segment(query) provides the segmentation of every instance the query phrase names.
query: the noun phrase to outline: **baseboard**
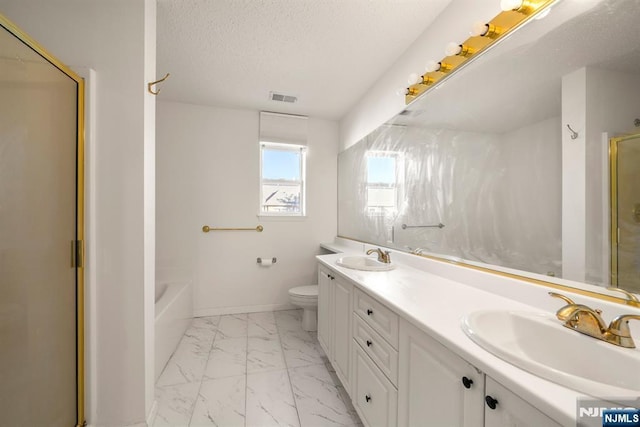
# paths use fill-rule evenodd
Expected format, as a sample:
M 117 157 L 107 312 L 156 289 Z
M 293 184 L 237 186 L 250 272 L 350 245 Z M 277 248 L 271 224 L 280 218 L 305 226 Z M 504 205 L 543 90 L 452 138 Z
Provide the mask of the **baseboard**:
M 153 426 L 158 409 L 158 404 L 157 400 L 154 400 L 152 407 L 148 414 L 146 422 L 133 424 L 127 424 L 126 427 L 148 427 Z M 98 427 L 97 425 L 91 424 L 86 424 L 85 427 Z
M 290 304 L 269 304 L 265 305 L 256 305 L 250 306 L 228 307 L 212 308 L 196 309 L 194 311 L 194 317 L 201 317 L 230 314 L 249 313 L 270 311 L 274 311 L 295 309 L 298 308 Z
M 157 414 L 158 408 L 158 401 L 154 399 L 151 409 L 147 417 L 147 426 L 153 426 Z
M 150 424 L 147 422 L 142 422 L 144 423 L 128 424 L 124 427 L 149 427 L 153 425 L 154 424 Z M 104 426 L 112 427 L 113 425 L 114 424 L 104 425 L 99 425 L 91 424 L 87 424 L 83 427 L 106 427 Z

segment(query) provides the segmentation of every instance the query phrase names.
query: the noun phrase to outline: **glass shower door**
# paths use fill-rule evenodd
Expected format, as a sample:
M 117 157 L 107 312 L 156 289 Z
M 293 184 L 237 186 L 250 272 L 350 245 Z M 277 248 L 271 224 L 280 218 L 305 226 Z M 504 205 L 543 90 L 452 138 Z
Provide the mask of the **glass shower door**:
M 613 184 L 612 191 L 612 282 L 619 287 L 635 293 L 640 293 L 640 135 L 631 136 L 613 139 L 611 144 L 612 150 L 612 180 Z
M 75 426 L 78 421 L 78 371 L 77 278 L 81 276 L 74 261 L 78 238 L 77 183 L 78 116 L 81 84 L 40 54 L 41 50 L 0 15 L 0 426 Z

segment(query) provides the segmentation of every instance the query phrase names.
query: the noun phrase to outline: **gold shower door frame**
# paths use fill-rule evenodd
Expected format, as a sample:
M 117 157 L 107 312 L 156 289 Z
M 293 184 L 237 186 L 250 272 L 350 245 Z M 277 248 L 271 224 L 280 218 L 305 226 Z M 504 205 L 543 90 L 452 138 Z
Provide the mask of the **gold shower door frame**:
M 619 218 L 619 201 L 618 193 L 621 184 L 618 179 L 619 160 L 618 159 L 620 143 L 632 140 L 639 140 L 637 144 L 640 144 L 640 134 L 634 134 L 611 138 L 609 142 L 610 183 L 610 204 L 611 208 L 610 219 L 611 228 L 610 232 L 611 264 L 611 273 L 610 271 L 611 286 L 620 287 L 619 278 L 619 255 L 618 255 L 620 243 Z M 626 289 L 632 292 L 639 292 L 635 289 Z
M 0 27 L 2 27 L 71 79 L 77 83 L 76 160 L 76 240 L 72 244 L 72 260 L 75 264 L 76 294 L 76 386 L 77 393 L 76 400 L 76 427 L 86 426 L 85 415 L 85 361 L 84 349 L 85 345 L 84 280 L 84 159 L 84 143 L 85 121 L 84 108 L 85 90 L 84 79 L 50 53 L 41 45 L 0 13 Z

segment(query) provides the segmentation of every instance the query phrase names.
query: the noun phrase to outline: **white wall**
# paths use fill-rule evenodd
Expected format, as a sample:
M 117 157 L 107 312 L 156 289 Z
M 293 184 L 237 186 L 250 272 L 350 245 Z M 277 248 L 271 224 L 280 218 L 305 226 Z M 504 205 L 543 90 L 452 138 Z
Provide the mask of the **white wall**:
M 152 105 L 145 102 L 147 77 L 153 74 L 154 58 L 150 55 L 145 56 L 145 48 L 155 44 L 154 31 L 145 34 L 145 16 L 156 8 L 153 0 L 74 1 L 70 0 L 0 0 L 0 12 L 22 28 L 53 54 L 72 67 L 85 67 L 95 70 L 95 141 L 91 141 L 96 163 L 93 184 L 96 211 L 88 212 L 90 223 L 94 224 L 96 233 L 87 237 L 89 247 L 95 247 L 97 254 L 89 254 L 88 260 L 95 259 L 96 263 L 87 267 L 96 283 L 87 283 L 88 292 L 95 292 L 96 316 L 87 323 L 96 325 L 94 333 L 96 353 L 89 355 L 91 368 L 95 376 L 88 378 L 90 385 L 87 397 L 87 420 L 91 425 L 120 426 L 144 422 L 150 408 L 149 385 L 153 378 L 148 376 L 146 366 L 148 359 L 152 372 L 153 360 L 145 350 L 151 331 L 144 321 L 150 317 L 149 304 L 145 304 L 146 290 L 152 287 L 149 271 L 151 236 L 152 225 L 148 221 L 153 199 L 150 164 L 153 137 L 145 127 L 152 118 Z
M 259 115 L 257 111 L 224 109 L 169 102 L 158 102 L 157 130 L 157 281 L 194 280 L 195 315 L 277 309 L 288 307 L 288 287 L 317 283 L 315 254 L 319 253 L 319 243 L 333 240 L 336 231 L 338 126 L 336 122 L 308 118 L 307 218 L 258 218 L 259 194 Z M 201 229 L 204 224 L 221 227 L 254 227 L 258 224 L 264 225 L 264 232 L 243 231 L 202 233 Z M 256 257 L 277 257 L 277 263 L 270 268 L 258 267 Z
M 144 98 L 144 177 L 143 200 L 144 230 L 143 236 L 144 242 L 144 295 L 143 299 L 144 311 L 144 317 L 145 403 L 145 413 L 148 420 L 151 415 L 155 398 L 155 252 L 156 238 L 155 234 L 156 182 L 155 158 L 156 136 L 156 97 L 146 92 Z M 145 0 L 144 27 L 144 81 L 149 82 L 157 80 L 156 67 L 156 0 Z
M 412 73 L 423 74 L 428 60 L 438 61 L 445 56 L 444 51 L 447 44 L 452 41 L 461 42 L 469 37 L 472 24 L 477 21 L 488 21 L 501 11 L 499 0 L 453 0 L 450 4 L 382 76 L 378 80 L 350 110 L 340 122 L 340 149 L 344 150 L 357 142 L 376 128 L 405 108 L 404 96 L 396 93 L 399 89 L 406 88 L 408 75 Z
M 525 126 L 501 135 L 502 153 L 505 171 L 503 178 L 502 196 L 496 206 L 500 212 L 496 223 L 496 230 L 502 238 L 499 247 L 500 252 L 509 254 L 509 258 L 516 259 L 516 255 L 524 256 L 510 267 L 541 274 L 552 273 L 559 278 L 562 273 L 562 133 L 561 117 L 558 116 Z

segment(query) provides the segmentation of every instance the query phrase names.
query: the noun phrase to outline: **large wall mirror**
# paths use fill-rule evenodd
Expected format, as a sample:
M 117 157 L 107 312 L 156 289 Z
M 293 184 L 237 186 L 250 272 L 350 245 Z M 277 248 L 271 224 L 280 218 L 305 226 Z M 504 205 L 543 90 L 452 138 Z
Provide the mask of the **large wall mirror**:
M 622 294 L 605 288 L 614 287 L 640 294 L 640 139 L 632 136 L 640 130 L 640 0 L 566 0 L 553 3 L 548 13 L 542 13 L 424 93 L 401 113 L 339 155 L 339 235 L 347 238 L 488 267 L 613 296 Z

